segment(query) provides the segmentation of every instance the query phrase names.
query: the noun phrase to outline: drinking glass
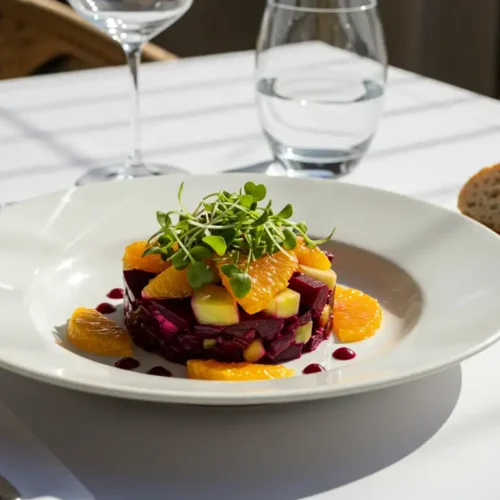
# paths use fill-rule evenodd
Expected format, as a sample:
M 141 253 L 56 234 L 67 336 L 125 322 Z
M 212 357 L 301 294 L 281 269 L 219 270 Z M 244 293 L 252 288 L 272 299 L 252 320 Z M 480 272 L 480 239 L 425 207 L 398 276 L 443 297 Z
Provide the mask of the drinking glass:
M 123 48 L 132 77 L 133 86 L 132 119 L 132 147 L 128 157 L 124 163 L 114 164 L 91 170 L 76 182 L 80 185 L 108 180 L 117 180 L 130 179 L 152 175 L 158 175 L 179 172 L 175 167 L 164 165 L 145 165 L 142 158 L 140 143 L 139 112 L 139 77 L 138 72 L 144 43 L 170 26 L 186 13 L 192 4 L 193 0 L 68 0 L 73 8 L 84 18 L 106 33 Z
M 376 0 L 268 0 L 258 40 L 255 72 L 258 110 L 260 122 L 275 159 L 273 167 L 288 175 L 309 177 L 334 178 L 350 172 L 359 162 L 367 150 L 374 136 L 381 115 L 386 80 L 387 58 L 383 30 L 378 14 Z

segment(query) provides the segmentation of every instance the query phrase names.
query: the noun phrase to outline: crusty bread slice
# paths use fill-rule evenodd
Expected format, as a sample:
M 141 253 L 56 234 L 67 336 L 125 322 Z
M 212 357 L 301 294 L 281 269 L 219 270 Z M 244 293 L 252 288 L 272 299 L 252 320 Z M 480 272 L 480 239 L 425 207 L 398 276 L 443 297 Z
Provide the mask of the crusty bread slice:
M 465 215 L 488 227 L 494 231 L 500 234 L 500 163 L 492 166 L 484 168 L 470 178 L 462 188 L 459 194 L 458 201 L 458 209 Z

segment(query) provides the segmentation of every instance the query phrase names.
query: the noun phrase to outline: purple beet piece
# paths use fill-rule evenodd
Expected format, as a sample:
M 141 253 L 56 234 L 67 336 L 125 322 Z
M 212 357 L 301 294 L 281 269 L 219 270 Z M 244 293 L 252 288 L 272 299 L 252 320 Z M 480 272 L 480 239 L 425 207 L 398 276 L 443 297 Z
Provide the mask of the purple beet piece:
M 299 316 L 298 319 L 298 326 L 301 326 L 313 320 L 313 316 L 311 311 L 306 311 L 306 312 Z
M 195 325 L 190 332 L 203 338 L 215 338 L 222 334 L 225 328 L 219 326 L 203 325 Z
M 330 262 L 331 263 L 332 263 L 334 256 L 333 254 L 325 250 L 323 252 Z
M 312 314 L 310 310 L 307 310 L 301 314 L 292 317 L 287 319 L 285 323 L 284 332 L 295 332 L 296 328 L 305 324 L 312 320 Z
M 316 332 L 305 347 L 303 352 L 311 352 L 313 351 L 325 340 L 323 334 L 323 329 L 320 329 L 320 331 Z
M 280 336 L 274 340 L 269 343 L 268 355 L 273 359 L 278 355 L 290 347 L 294 342 L 295 338 L 294 334 L 290 332 Z
M 229 349 L 236 348 L 245 350 L 252 342 L 256 336 L 256 330 L 248 330 L 243 334 L 238 336 L 234 335 L 227 334 L 223 336 L 221 344 L 223 349 L 225 347 Z
M 283 329 L 284 323 L 284 319 L 269 317 L 262 315 L 254 315 L 252 316 L 245 313 L 240 314 L 240 323 L 226 327 L 226 333 L 240 337 L 250 330 L 255 330 L 260 337 L 264 339 L 272 339 Z
M 191 354 L 194 352 L 203 350 L 203 337 L 194 334 L 188 333 L 180 334 L 177 340 L 177 344 L 180 350 Z
M 293 344 L 281 353 L 275 357 L 274 357 L 273 361 L 276 363 L 281 363 L 293 360 L 299 358 L 301 354 L 303 346 L 302 344 Z
M 174 299 L 156 300 L 147 299 L 142 302 L 144 306 L 156 314 L 163 315 L 166 319 L 177 327 L 181 331 L 187 330 L 195 321 L 194 315 L 191 308 L 189 299 L 185 300 Z
M 162 314 L 157 310 L 153 310 L 152 313 L 157 322 L 158 327 L 162 337 L 167 340 L 174 338 L 179 334 L 180 330 L 177 326 L 170 321 Z
M 297 292 L 301 295 L 301 304 L 311 309 L 319 314 L 322 312 L 327 300 L 329 291 L 327 286 L 321 282 L 303 274 L 292 278 L 289 280 L 289 288 Z
M 140 299 L 142 290 L 149 282 L 152 279 L 157 275 L 143 271 L 137 270 L 129 270 L 124 272 L 124 282 L 126 290 L 128 290 L 129 296 L 132 301 L 133 302 Z
M 151 314 L 149 310 L 142 306 L 139 306 L 136 310 L 129 315 L 125 317 L 126 326 L 135 340 L 144 345 L 156 345 L 157 339 L 159 335 L 159 328 L 155 317 Z

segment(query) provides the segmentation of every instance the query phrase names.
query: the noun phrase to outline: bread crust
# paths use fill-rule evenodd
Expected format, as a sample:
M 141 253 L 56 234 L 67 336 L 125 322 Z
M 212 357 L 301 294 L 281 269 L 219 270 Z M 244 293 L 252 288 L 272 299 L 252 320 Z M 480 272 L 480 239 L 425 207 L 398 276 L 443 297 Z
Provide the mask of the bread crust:
M 488 227 L 500 235 L 500 163 L 482 169 L 470 178 L 464 185 L 459 193 L 458 202 L 458 209 L 465 215 Z

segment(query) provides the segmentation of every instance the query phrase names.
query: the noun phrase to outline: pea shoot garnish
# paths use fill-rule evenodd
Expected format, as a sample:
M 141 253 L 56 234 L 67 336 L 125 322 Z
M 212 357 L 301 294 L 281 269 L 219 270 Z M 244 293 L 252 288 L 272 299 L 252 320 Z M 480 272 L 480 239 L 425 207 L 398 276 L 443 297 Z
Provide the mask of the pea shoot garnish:
M 297 244 L 297 237 L 301 235 L 307 247 L 312 248 L 329 240 L 335 231 L 323 240 L 313 240 L 307 236 L 307 226 L 305 222 L 296 223 L 290 220 L 293 214 L 293 207 L 289 203 L 277 213 L 273 212 L 271 200 L 267 204 L 261 203 L 266 198 L 267 190 L 264 185 L 248 182 L 236 193 L 222 191 L 205 196 L 192 213 L 182 204 L 183 182 L 179 188 L 178 197 L 180 209 L 167 212 L 156 212 L 157 219 L 161 228 L 149 239 L 150 246 L 143 255 L 158 254 L 166 261 L 171 261 L 175 269 L 180 270 L 187 269 L 188 282 L 195 290 L 213 282 L 213 272 L 206 260 L 211 259 L 223 263 L 220 267 L 222 273 L 229 278 L 231 288 L 237 299 L 248 295 L 252 284 L 248 271 L 251 263 L 267 255 L 293 250 Z

